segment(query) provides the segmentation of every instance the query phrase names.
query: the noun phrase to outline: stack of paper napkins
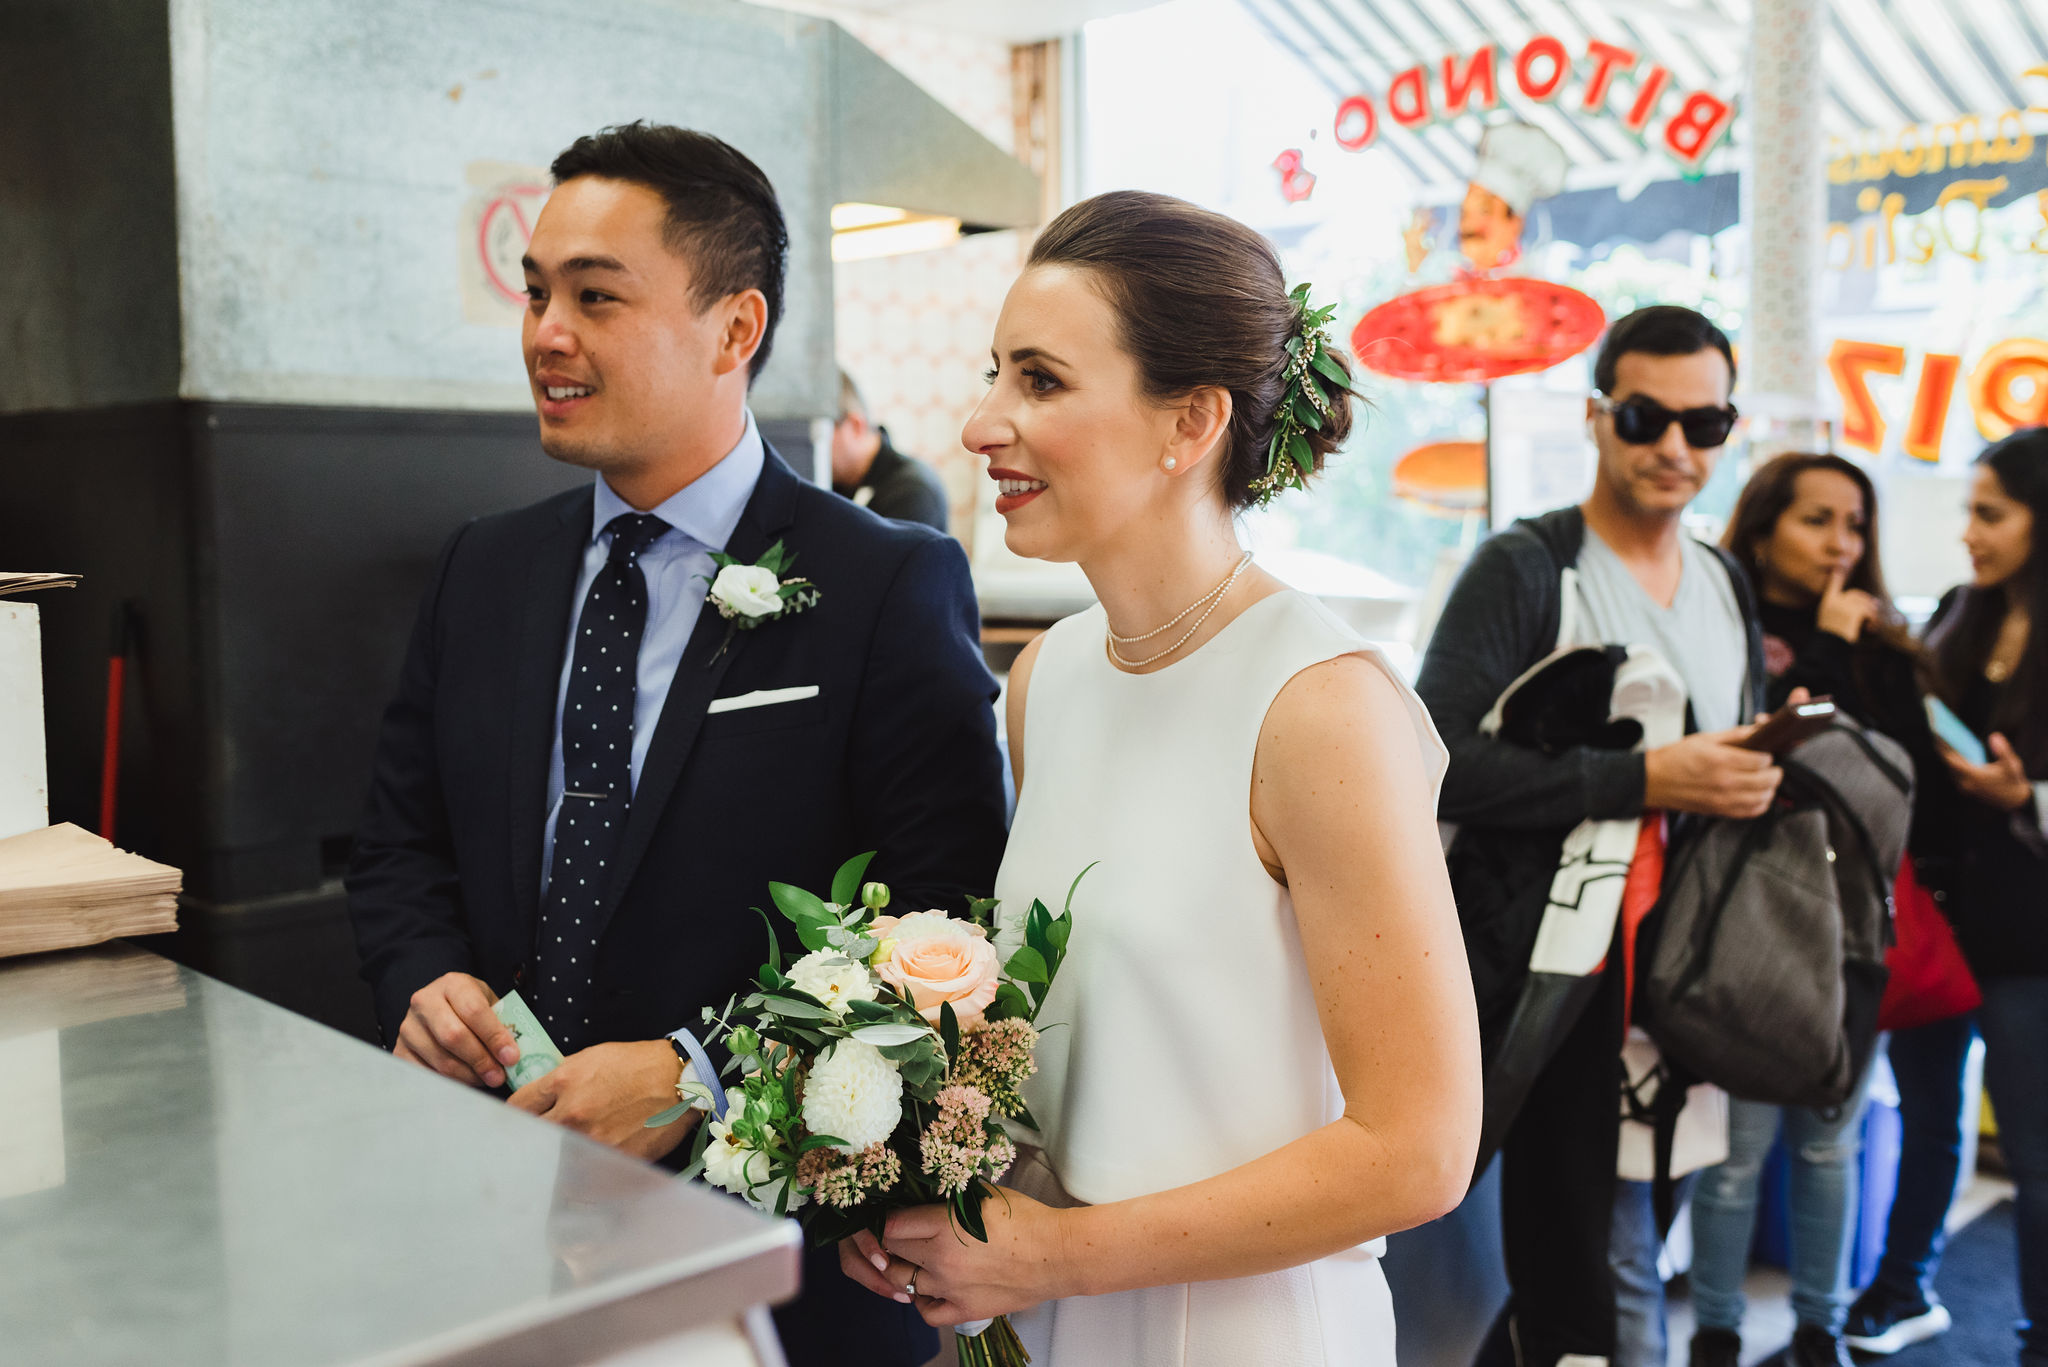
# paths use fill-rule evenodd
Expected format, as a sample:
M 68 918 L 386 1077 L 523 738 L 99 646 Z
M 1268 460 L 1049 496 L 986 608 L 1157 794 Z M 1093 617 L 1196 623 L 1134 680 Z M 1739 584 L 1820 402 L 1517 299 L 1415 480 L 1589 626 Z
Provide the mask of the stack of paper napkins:
M 77 574 L 13 572 L 0 571 L 0 597 L 41 589 L 75 587 L 81 580 Z
M 183 880 L 179 870 L 115 848 L 109 841 L 66 822 L 0 840 L 0 957 L 96 943 L 123 936 L 160 933 L 176 930 L 176 898 Z

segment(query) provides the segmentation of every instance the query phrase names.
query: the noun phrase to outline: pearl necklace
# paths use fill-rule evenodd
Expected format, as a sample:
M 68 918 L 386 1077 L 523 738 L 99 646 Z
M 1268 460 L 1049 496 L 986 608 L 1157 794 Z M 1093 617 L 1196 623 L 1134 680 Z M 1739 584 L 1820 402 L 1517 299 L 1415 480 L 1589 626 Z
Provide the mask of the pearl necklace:
M 1120 636 L 1112 630 L 1107 631 L 1109 655 L 1119 664 L 1130 669 L 1141 668 L 1173 654 L 1192 639 L 1251 562 L 1254 556 L 1248 551 L 1222 583 L 1159 628 L 1139 636 Z M 1205 608 L 1192 626 L 1172 645 L 1154 655 L 1138 660 L 1127 659 L 1117 648 L 1119 644 L 1129 645 L 1154 638 L 1164 633 L 1196 611 Z

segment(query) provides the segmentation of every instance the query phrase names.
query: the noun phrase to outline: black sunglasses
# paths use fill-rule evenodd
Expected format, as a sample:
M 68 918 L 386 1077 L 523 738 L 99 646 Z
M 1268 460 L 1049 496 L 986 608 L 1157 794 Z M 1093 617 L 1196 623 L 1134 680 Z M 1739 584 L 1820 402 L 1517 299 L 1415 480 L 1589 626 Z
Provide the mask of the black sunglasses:
M 1612 418 L 1616 435 L 1624 442 L 1639 445 L 1650 445 L 1661 439 L 1673 421 L 1679 423 L 1689 446 L 1699 449 L 1717 448 L 1725 444 L 1740 416 L 1735 406 L 1703 407 L 1674 411 L 1645 396 L 1633 396 L 1617 403 L 1603 394 L 1594 394 L 1594 406 Z

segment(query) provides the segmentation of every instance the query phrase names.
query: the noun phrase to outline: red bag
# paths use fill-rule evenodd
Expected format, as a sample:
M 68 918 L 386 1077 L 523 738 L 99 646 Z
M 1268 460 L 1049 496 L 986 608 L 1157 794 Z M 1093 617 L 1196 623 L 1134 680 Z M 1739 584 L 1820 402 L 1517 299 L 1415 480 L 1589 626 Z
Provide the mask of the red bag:
M 1929 893 L 1917 879 L 1910 857 L 1904 859 L 1895 886 L 1894 909 L 1895 943 L 1886 956 L 1889 977 L 1879 1012 L 1880 1030 L 1905 1029 L 1949 1019 L 1975 1010 L 1982 1002 L 1981 992 L 1961 952 L 1949 923 Z

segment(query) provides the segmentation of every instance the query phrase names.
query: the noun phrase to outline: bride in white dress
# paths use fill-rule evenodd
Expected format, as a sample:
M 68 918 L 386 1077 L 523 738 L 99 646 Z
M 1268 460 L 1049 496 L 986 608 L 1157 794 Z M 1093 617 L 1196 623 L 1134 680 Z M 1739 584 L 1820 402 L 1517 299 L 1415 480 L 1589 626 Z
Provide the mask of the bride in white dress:
M 1445 752 L 1419 702 L 1372 648 L 1319 604 L 1253 567 L 1238 544 L 1234 513 L 1255 502 L 1302 319 L 1265 240 L 1234 221 L 1163 196 L 1122 192 L 1082 202 L 1044 230 L 998 321 L 990 390 L 962 437 L 990 461 L 1012 550 L 1083 566 L 1101 604 L 1059 624 L 1022 652 L 1009 681 L 1008 726 L 1020 802 L 997 887 L 1008 933 L 1035 896 L 1055 905 L 1086 864 L 1068 957 L 1040 1018 L 1040 1072 L 1025 1089 L 1044 1147 L 985 1208 L 987 1244 L 955 1231 L 937 1206 L 896 1214 L 879 1244 L 866 1234 L 841 1246 L 847 1273 L 879 1294 L 913 1298 L 929 1323 L 949 1325 L 1009 1312 L 1038 1367 L 1393 1365 L 1393 1315 L 1378 1259 L 1383 1235 L 1429 1221 L 1457 1205 L 1470 1177 L 1481 1105 L 1474 1005 L 1433 817 Z M 1348 397 L 1325 384 L 1322 431 L 1308 433 L 1316 464 L 1349 427 Z

